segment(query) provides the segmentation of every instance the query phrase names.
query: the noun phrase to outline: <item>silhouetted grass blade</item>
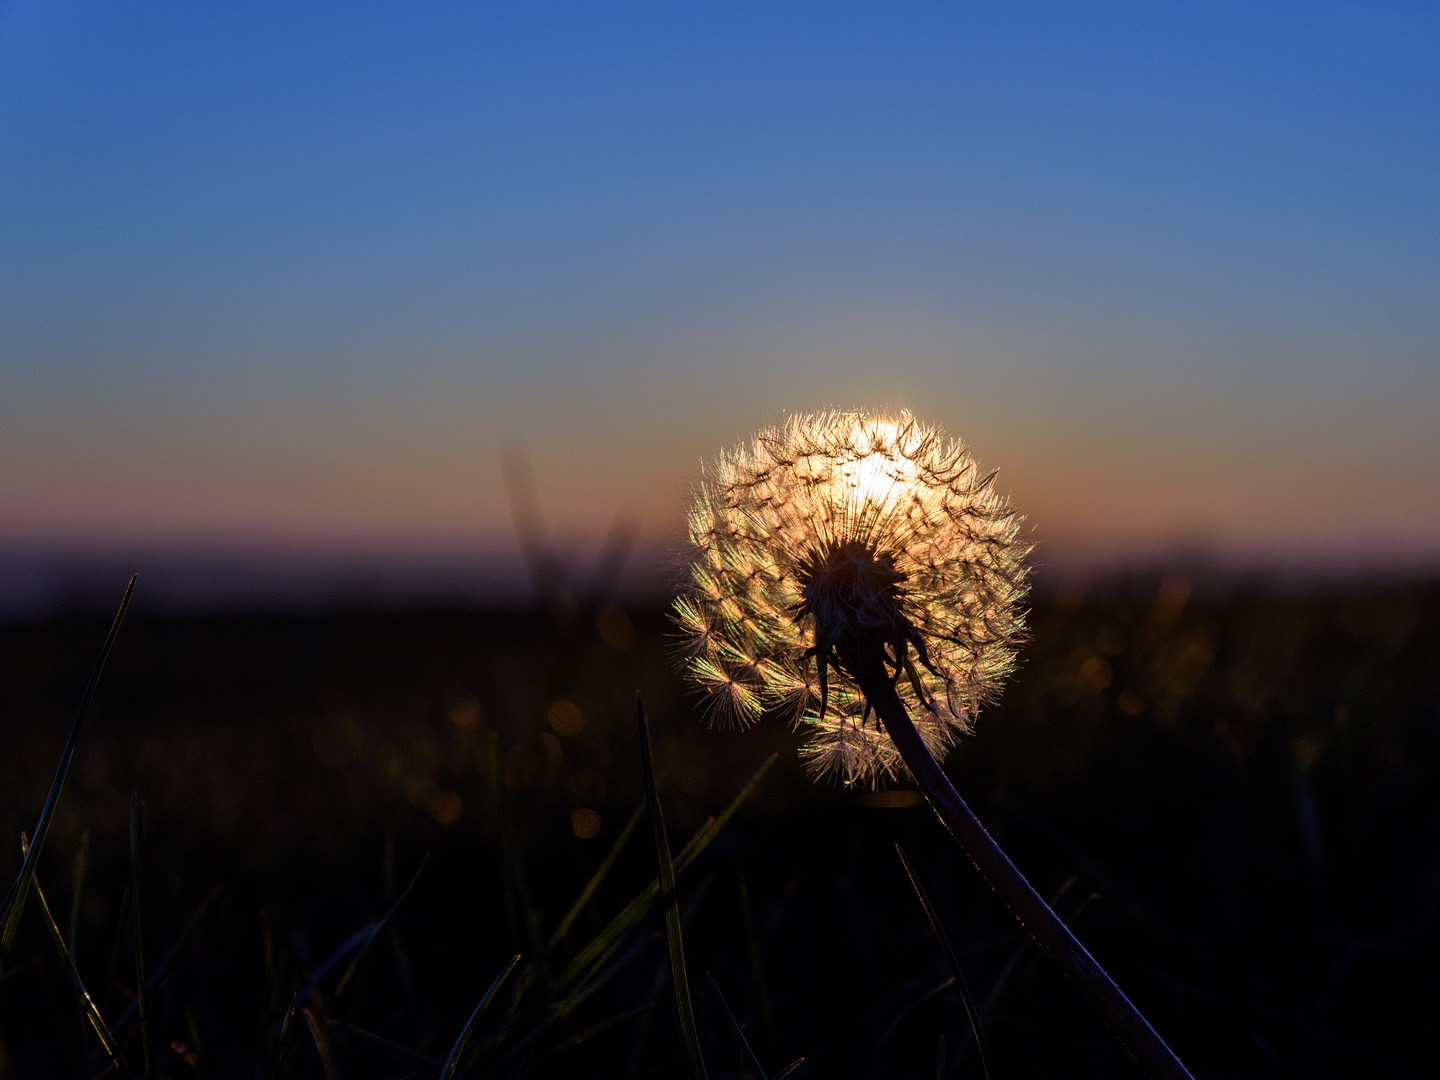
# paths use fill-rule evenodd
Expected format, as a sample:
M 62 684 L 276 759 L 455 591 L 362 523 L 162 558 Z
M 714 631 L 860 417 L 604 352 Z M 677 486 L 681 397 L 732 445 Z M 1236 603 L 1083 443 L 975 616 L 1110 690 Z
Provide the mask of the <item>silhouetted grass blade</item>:
M 939 983 L 927 989 L 913 998 L 901 1008 L 881 1035 L 876 1044 L 878 1048 L 882 1048 L 907 1017 L 923 1004 L 932 1000 L 956 985 L 955 975 L 948 975 Z
M 299 1001 L 309 1001 L 312 995 L 316 995 L 321 982 L 342 960 L 358 951 L 373 934 L 379 923 L 368 923 L 353 934 L 333 950 L 312 972 L 299 992 Z
M 642 801 L 634 811 L 605 857 L 557 928 L 546 946 L 547 951 L 552 951 L 559 945 L 590 901 L 638 825 L 646 809 L 646 804 Z
M 775 1076 L 772 1080 L 786 1080 L 786 1078 L 793 1076 L 806 1060 L 803 1056 L 793 1062 L 780 1073 Z
M 143 815 L 143 810 L 136 790 L 132 788 L 129 837 L 130 855 L 131 889 L 134 938 L 134 955 L 136 978 L 136 999 L 138 1011 L 138 1021 L 145 1077 L 149 1080 L 153 1075 L 150 1034 L 148 1000 L 143 946 L 141 897 L 139 887 L 139 852 Z
M 138 575 L 131 578 L 92 672 L 67 740 L 60 761 L 18 876 L 0 909 L 0 964 L 7 958 L 12 946 L 25 900 L 38 863 L 62 787 L 72 760 L 82 725 L 91 703 L 102 671 L 115 642 L 135 585 Z
M 441 1071 L 440 1080 L 451 1080 L 458 1068 L 464 1049 L 479 1018 L 484 1010 L 521 958 L 520 954 L 516 954 L 495 979 L 472 1014 L 456 1041 Z
M 310 1031 L 321 1061 L 326 1080 L 339 1080 L 340 1073 L 333 1049 L 324 1028 L 324 1022 L 311 1008 L 305 1007 L 302 1012 Z
M 298 994 L 293 996 L 282 1021 L 266 1073 L 267 1080 L 279 1080 L 282 1071 L 299 998 Z
M 147 973 L 147 990 L 152 992 L 158 989 L 162 982 L 170 973 L 171 966 L 177 964 L 184 949 L 202 917 L 221 895 L 222 890 L 218 887 L 209 894 L 192 915 L 158 965 Z M 114 1028 L 117 1032 L 121 1030 L 137 1010 L 138 995 L 130 1001 L 115 1023 Z
M 738 896 L 740 903 L 741 923 L 745 934 L 747 952 L 766 1031 L 773 1036 L 774 1032 L 773 1016 L 766 982 L 760 957 L 759 943 L 755 930 L 753 914 L 745 872 L 742 864 L 738 860 L 736 865 Z
M 617 939 L 641 921 L 660 896 L 659 880 L 652 880 L 648 886 L 575 956 L 546 989 L 546 997 L 551 1000 L 562 998 L 580 981 Z M 673 861 L 675 874 L 681 873 L 698 857 L 720 832 L 778 758 L 778 753 L 772 753 L 725 809 L 698 830 Z
M 994 1074 L 988 1046 L 983 1030 L 982 1017 L 969 990 L 957 957 L 930 901 L 901 846 L 897 843 L 895 847 L 909 879 L 919 898 L 928 920 L 950 963 L 964 1004 L 982 1061 L 982 1066 L 987 1080 L 993 1080 Z
M 572 1012 L 601 987 L 615 974 L 639 955 L 653 938 L 658 938 L 658 933 L 634 944 L 616 959 L 625 939 L 621 935 L 601 956 L 580 981 L 578 986 L 555 1010 L 556 1017 L 562 1016 Z
M 756 1070 L 761 1080 L 767 1080 L 766 1074 L 761 1063 L 748 1042 L 738 1021 L 731 1010 L 712 973 L 707 970 L 706 974 L 722 1006 L 726 1016 L 737 1039 Z
M 332 1000 L 338 998 L 352 979 L 367 951 L 414 888 L 420 877 L 429 858 L 429 852 L 426 852 L 410 881 L 400 895 L 366 938 L 336 985 Z
M 519 852 L 519 842 L 509 804 L 508 790 L 500 763 L 499 732 L 490 731 L 488 752 L 488 766 L 494 800 L 494 809 L 499 827 L 501 843 L 506 905 L 517 943 L 532 953 L 543 953 L 539 929 L 539 913 L 531 903 L 525 882 Z
M 113 1038 L 83 982 L 49 907 L 37 878 L 32 876 L 32 885 L 48 931 L 65 965 L 67 974 L 90 1024 L 115 1069 L 124 1077 L 134 1077 L 125 1063 Z M 22 850 L 28 850 L 28 846 L 22 837 Z
M 637 716 L 645 789 L 659 869 L 660 898 L 665 919 L 667 944 L 677 1015 L 683 1041 L 695 1080 L 706 1080 L 706 1071 L 697 1031 L 687 977 L 674 871 L 657 791 L 649 731 L 641 700 L 637 694 Z
M 76 944 L 80 911 L 88 862 L 88 855 L 91 833 L 87 828 L 82 833 L 73 864 L 73 873 L 70 914 L 67 939 L 70 955 L 73 959 L 76 953 Z
M 375 1033 L 342 1020 L 334 1020 L 331 1024 L 341 1028 L 350 1035 L 391 1054 L 396 1057 L 431 1070 L 437 1070 L 443 1067 L 441 1063 L 418 1052 Z
M 658 1002 L 650 1002 L 602 1020 L 566 1039 L 557 1046 L 555 1052 L 557 1056 L 581 1045 L 592 1038 L 624 1022 L 642 1015 L 655 1007 Z

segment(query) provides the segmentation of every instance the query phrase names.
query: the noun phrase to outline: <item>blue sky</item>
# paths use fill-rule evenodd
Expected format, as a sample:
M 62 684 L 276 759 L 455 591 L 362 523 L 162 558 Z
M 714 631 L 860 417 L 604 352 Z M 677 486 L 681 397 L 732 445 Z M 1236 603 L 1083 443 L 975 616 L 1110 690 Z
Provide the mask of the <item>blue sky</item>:
M 1440 9 L 1418 4 L 683 5 L 30 3 L 0 4 L 0 542 L 420 549 L 501 541 L 509 528 L 497 463 L 500 447 L 528 445 L 557 530 L 580 537 L 602 531 L 617 508 L 637 512 L 652 540 L 675 535 L 697 460 L 792 408 L 904 406 L 968 439 L 1053 551 L 1134 552 L 1194 543 L 1245 557 L 1355 561 L 1432 555 L 1440 542 Z

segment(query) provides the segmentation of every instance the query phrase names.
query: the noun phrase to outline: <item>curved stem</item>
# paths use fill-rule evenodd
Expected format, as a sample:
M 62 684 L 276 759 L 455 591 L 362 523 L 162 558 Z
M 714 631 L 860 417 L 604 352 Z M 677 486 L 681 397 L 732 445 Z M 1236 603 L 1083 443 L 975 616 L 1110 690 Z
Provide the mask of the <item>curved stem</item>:
M 1185 1067 L 1113 981 L 1017 869 L 966 805 L 922 740 L 883 668 L 857 680 L 930 804 L 986 880 L 1004 900 L 1031 936 L 1050 954 L 1144 1070 L 1158 1080 L 1193 1080 Z

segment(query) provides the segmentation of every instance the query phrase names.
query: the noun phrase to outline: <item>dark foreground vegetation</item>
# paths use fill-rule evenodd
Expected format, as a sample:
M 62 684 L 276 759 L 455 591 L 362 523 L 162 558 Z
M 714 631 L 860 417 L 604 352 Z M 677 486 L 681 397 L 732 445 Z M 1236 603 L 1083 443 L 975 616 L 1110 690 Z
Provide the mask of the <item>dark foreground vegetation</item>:
M 977 1077 L 983 1074 L 953 975 L 895 852 L 900 843 L 936 908 L 983 1014 L 997 1078 L 1139 1075 L 1112 1037 L 1033 945 L 912 791 L 850 792 L 812 785 L 795 761 L 793 736 L 773 722 L 745 734 L 705 731 L 665 661 L 665 621 L 657 611 L 581 613 L 567 619 L 454 611 L 173 617 L 138 608 L 128 616 L 84 731 L 37 876 L 83 981 L 137 1077 L 147 1067 L 135 1014 L 136 942 L 130 837 L 132 791 L 144 802 L 137 871 L 152 1075 L 170 1077 L 437 1077 L 477 1004 L 514 954 L 523 956 L 476 1023 L 454 1075 L 494 1077 L 689 1077 L 669 982 L 665 925 L 657 906 L 622 934 L 605 930 L 656 876 L 632 701 L 643 693 L 672 850 L 704 844 L 677 882 L 690 987 L 709 1076 L 760 1076 L 727 1017 L 726 1004 L 770 1079 L 803 1056 L 792 1077 Z M 1198 1077 L 1435 1076 L 1440 1069 L 1440 588 L 1428 585 L 1285 595 L 1257 587 L 1199 596 L 1175 577 L 1038 602 L 1021 673 L 947 765 L 960 793 Z M 9 836 L 0 867 L 6 889 L 20 868 L 19 832 L 33 828 L 108 619 L 79 616 L 0 626 L 0 822 Z M 0 981 L 0 1075 L 93 1078 L 109 1067 L 33 897 Z M 639 823 L 568 928 L 561 925 L 630 821 Z M 720 831 L 705 829 L 777 750 L 779 757 Z

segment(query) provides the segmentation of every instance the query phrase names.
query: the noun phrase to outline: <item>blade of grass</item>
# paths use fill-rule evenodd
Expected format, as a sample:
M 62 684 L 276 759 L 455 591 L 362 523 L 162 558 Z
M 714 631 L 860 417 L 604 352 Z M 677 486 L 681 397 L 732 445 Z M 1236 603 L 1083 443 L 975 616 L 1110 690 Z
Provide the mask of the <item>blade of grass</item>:
M 200 1033 L 191 1007 L 187 1004 L 183 1009 L 186 1022 L 186 1028 L 189 1041 L 189 1053 L 186 1057 L 187 1063 L 194 1069 L 200 1061 L 205 1059 Z
M 904 868 L 925 912 L 926 916 L 952 967 L 982 1062 L 983 1073 L 988 1080 L 994 1080 L 994 1073 L 988 1046 L 984 1033 L 981 1014 L 969 990 L 960 964 L 934 908 L 901 846 L 897 843 L 895 847 Z
M 785 1080 L 793 1075 L 804 1063 L 806 1059 L 802 1056 L 793 1062 L 774 1078 L 774 1080 Z
M 163 985 L 162 980 L 168 981 L 170 970 L 176 963 L 203 915 L 222 894 L 222 889 L 218 887 L 212 891 L 191 916 L 171 947 L 156 967 L 148 974 L 147 985 L 148 992 L 153 994 Z M 132 999 L 115 1023 L 114 1030 L 119 1032 L 136 1012 L 138 998 Z
M 262 959 L 266 983 L 265 1012 L 267 1016 L 274 1009 L 276 984 L 275 971 L 275 960 L 273 938 L 269 915 L 265 910 L 261 908 L 259 915 L 261 933 Z
M 83 831 L 73 864 L 73 877 L 70 912 L 67 938 L 70 956 L 74 958 L 77 950 L 78 924 L 88 860 L 88 853 L 91 835 L 88 829 Z
M 339 1070 L 334 1053 L 323 1027 L 323 1022 L 309 1006 L 301 1010 L 309 1028 L 321 1060 L 322 1068 L 327 1080 L 339 1080 Z
M 125 931 L 129 914 L 130 888 L 128 881 L 123 885 L 114 933 L 112 939 L 106 978 L 103 992 L 106 996 L 101 1002 L 108 1005 L 119 989 L 120 963 Z
M 742 927 L 746 938 L 747 953 L 761 1009 L 761 1014 L 767 1034 L 774 1036 L 773 1018 L 768 991 L 761 964 L 759 942 L 755 931 L 752 908 L 749 895 L 747 881 L 742 864 L 737 859 L 736 868 Z
M 548 1030 L 566 1017 L 658 937 L 658 933 L 650 939 L 636 944 L 617 959 L 611 960 L 624 942 L 618 938 L 597 963 L 594 970 L 582 980 L 578 989 L 563 1001 L 553 1004 L 526 1033 L 513 1043 L 506 1054 L 513 1058 L 539 1041 Z
M 552 1008 L 557 1019 L 572 1012 L 614 975 L 632 961 L 650 944 L 660 937 L 658 932 L 640 939 L 615 960 L 625 942 L 623 937 L 617 938 L 580 982 L 575 990 L 565 999 Z
M 903 1021 L 919 1007 L 948 990 L 957 983 L 955 976 L 950 975 L 936 985 L 925 991 L 910 1001 L 897 1013 L 883 1033 L 877 1043 L 877 1050 L 884 1046 Z
M 554 1000 L 566 997 L 566 990 L 582 978 L 615 940 L 638 924 L 651 909 L 660 896 L 659 880 L 653 880 L 621 912 L 574 957 L 560 974 L 546 987 L 546 999 Z M 673 861 L 674 872 L 679 875 L 698 857 L 722 830 L 778 758 L 778 753 L 772 753 L 725 809 L 698 830 Z
M 599 866 L 557 928 L 546 946 L 546 952 L 552 952 L 561 943 L 579 916 L 590 901 L 638 825 L 646 809 L 646 804 L 642 801 L 636 808 Z
M 659 870 L 660 898 L 666 925 L 666 934 L 672 983 L 682 1041 L 686 1050 L 694 1080 L 708 1080 L 695 1021 L 688 983 L 674 870 L 656 785 L 650 737 L 642 701 L 637 693 L 636 708 L 645 790 Z
M 367 951 L 414 888 L 424 869 L 430 853 L 427 851 L 420 864 L 406 887 L 361 945 L 350 964 L 339 980 L 332 996 L 332 1002 L 340 996 L 353 977 Z
M 645 1013 L 656 1007 L 659 1002 L 649 1002 L 628 1011 L 606 1018 L 567 1038 L 556 1047 L 554 1054 L 558 1056 L 578 1046 L 609 1029 Z
M 55 810 L 58 798 L 73 757 L 82 725 L 91 704 L 102 671 L 116 639 L 133 591 L 137 575 L 131 578 L 91 674 L 78 711 L 68 736 L 60 761 L 18 876 L 0 908 L 0 965 L 7 958 L 15 937 L 19 920 Z
M 542 953 L 539 931 L 539 914 L 530 902 L 519 854 L 519 846 L 509 805 L 508 791 L 502 766 L 498 730 L 489 732 L 488 761 L 494 812 L 501 842 L 504 894 L 509 918 L 515 939 L 527 952 Z
M 707 970 L 706 975 L 723 1007 L 726 1016 L 736 1037 L 755 1069 L 761 1080 L 767 1080 L 766 1074 L 761 1063 L 748 1042 L 739 1023 L 719 987 L 712 973 Z
M 516 954 L 508 963 L 492 983 L 472 1014 L 456 1041 L 440 1073 L 440 1080 L 452 1080 L 458 1068 L 463 1051 L 478 1020 L 484 1010 L 521 958 L 520 954 Z
M 540 914 L 531 901 L 525 879 L 519 850 L 520 846 L 513 819 L 507 810 L 502 825 L 502 854 L 507 877 L 513 890 L 520 918 L 524 941 L 528 948 L 543 955 L 544 951 L 540 935 Z
M 299 998 L 298 994 L 293 996 L 282 1021 L 265 1076 L 269 1080 L 279 1080 L 283 1067 Z
M 442 1063 L 376 1033 L 338 1019 L 330 1022 L 363 1041 L 389 1053 L 394 1056 L 430 1070 L 442 1069 Z
M 136 997 L 144 1073 L 147 1080 L 153 1076 L 148 1004 L 142 930 L 142 911 L 139 887 L 139 852 L 143 813 L 137 790 L 132 788 L 129 837 L 131 885 L 136 983 Z
M 624 942 L 624 938 L 617 939 L 611 950 L 603 955 L 581 981 L 578 989 L 562 1002 L 552 1008 L 557 1019 L 571 1013 L 610 978 L 663 936 L 659 930 L 636 943 L 612 964 L 610 960 Z M 688 925 L 699 903 L 716 878 L 713 873 L 702 880 L 693 891 L 681 915 L 682 930 Z M 668 954 L 658 967 L 655 981 L 645 996 L 646 1000 L 657 1000 L 669 975 Z
M 82 980 L 74 963 L 73 956 L 62 937 L 59 927 L 52 914 L 39 883 L 38 877 L 32 876 L 32 886 L 45 923 L 52 940 L 65 964 L 67 973 L 88 1021 L 96 1034 L 113 1066 L 122 1076 L 133 1077 L 112 1036 Z M 22 851 L 28 850 L 29 846 L 22 836 Z
M 319 985 L 329 973 L 347 957 L 359 950 L 374 932 L 379 923 L 371 922 L 355 932 L 332 951 L 311 973 L 299 992 L 301 1002 L 308 1002 L 312 995 L 317 995 Z

